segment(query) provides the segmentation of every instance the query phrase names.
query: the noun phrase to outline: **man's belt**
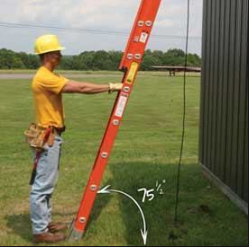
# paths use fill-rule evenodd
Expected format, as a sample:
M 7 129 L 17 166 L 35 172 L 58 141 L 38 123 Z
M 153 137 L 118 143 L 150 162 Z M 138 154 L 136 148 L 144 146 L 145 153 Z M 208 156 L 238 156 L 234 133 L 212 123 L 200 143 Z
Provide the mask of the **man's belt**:
M 59 128 L 55 127 L 51 126 L 53 127 L 49 127 L 53 130 L 51 131 L 61 136 L 66 130 L 66 129 L 65 125 L 63 128 Z

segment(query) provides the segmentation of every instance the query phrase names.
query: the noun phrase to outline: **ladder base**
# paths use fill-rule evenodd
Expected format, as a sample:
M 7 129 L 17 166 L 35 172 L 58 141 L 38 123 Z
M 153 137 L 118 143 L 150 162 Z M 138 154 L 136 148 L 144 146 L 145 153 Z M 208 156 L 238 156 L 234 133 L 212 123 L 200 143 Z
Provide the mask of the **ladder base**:
M 81 232 L 77 230 L 74 228 L 72 228 L 69 234 L 68 241 L 71 242 L 75 242 L 81 240 L 83 236 L 84 232 Z

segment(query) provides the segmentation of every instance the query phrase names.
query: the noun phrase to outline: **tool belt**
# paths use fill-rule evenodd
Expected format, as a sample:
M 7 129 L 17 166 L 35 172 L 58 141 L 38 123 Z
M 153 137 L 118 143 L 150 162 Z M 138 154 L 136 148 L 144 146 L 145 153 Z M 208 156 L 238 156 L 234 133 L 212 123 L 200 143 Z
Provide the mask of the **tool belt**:
M 61 135 L 65 130 L 65 128 L 60 129 L 53 127 L 44 128 L 36 124 L 32 123 L 29 127 L 25 132 L 26 141 L 29 145 L 29 146 L 37 151 L 43 151 L 46 144 L 50 147 L 52 147 L 54 144 L 56 134 L 57 135 Z
M 26 141 L 32 149 L 33 148 L 36 152 L 36 156 L 35 158 L 33 170 L 31 176 L 30 183 L 31 187 L 34 183 L 36 177 L 38 164 L 41 154 L 41 152 L 46 149 L 44 148 L 46 144 L 51 148 L 54 144 L 55 139 L 56 135 L 61 135 L 64 131 L 65 133 L 65 128 L 60 129 L 53 127 L 44 128 L 33 123 L 29 126 L 28 130 L 25 131 Z

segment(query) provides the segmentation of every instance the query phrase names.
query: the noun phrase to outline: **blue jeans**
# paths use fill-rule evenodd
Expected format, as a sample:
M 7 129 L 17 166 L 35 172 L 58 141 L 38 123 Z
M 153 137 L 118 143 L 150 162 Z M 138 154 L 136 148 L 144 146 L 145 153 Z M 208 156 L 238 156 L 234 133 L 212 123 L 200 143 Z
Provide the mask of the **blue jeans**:
M 51 202 L 51 198 L 55 188 L 58 180 L 59 166 L 60 159 L 61 153 L 61 146 L 63 141 L 60 136 L 56 136 L 54 144 L 52 147 L 45 146 L 45 150 L 41 154 L 38 162 L 37 171 L 36 177 L 34 183 L 31 188 L 30 197 L 30 206 L 32 226 L 33 234 L 40 234 L 44 233 L 48 231 L 48 226 L 52 220 L 51 211 L 52 213 Z

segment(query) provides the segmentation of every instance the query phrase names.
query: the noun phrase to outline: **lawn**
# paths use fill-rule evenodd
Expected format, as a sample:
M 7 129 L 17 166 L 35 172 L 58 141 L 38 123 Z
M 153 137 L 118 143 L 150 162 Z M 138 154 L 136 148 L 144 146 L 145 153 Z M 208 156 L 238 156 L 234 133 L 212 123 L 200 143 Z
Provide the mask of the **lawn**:
M 218 246 L 248 246 L 248 218 L 221 193 L 203 177 L 198 161 L 199 93 L 200 87 L 200 77 L 189 77 L 187 89 L 187 126 L 181 184 L 180 204 L 179 211 L 180 215 L 178 224 L 174 225 L 174 214 L 177 166 L 180 145 L 182 112 L 182 77 L 169 77 L 162 73 L 143 73 L 138 79 L 132 95 L 102 185 L 111 185 L 113 189 L 125 191 L 135 198 L 141 205 L 144 211 L 148 226 L 148 245 L 154 246 Z M 0 230 L 0 246 L 33 246 L 29 214 L 29 206 L 28 202 L 29 188 L 28 184 L 32 167 L 31 152 L 24 142 L 23 133 L 33 119 L 32 96 L 30 92 L 30 80 L 0 80 Z M 67 131 L 64 136 L 63 154 L 60 171 L 60 179 L 54 198 L 54 221 L 71 221 L 76 213 L 108 119 L 115 95 L 104 94 L 95 96 L 69 95 L 64 96 L 67 124 Z M 90 246 L 138 246 L 142 244 L 140 232 L 142 221 L 137 208 L 130 200 L 118 194 L 98 196 L 88 228 L 83 240 L 77 243 L 69 243 L 69 245 Z M 154 201 L 142 203 L 143 194 L 138 192 L 139 188 L 155 189 L 157 182 L 162 185 L 164 195 L 156 193 Z M 94 73 L 92 78 L 88 75 L 86 80 L 101 83 L 111 78 L 94 77 Z M 120 81 L 122 76 L 115 73 L 111 80 Z

